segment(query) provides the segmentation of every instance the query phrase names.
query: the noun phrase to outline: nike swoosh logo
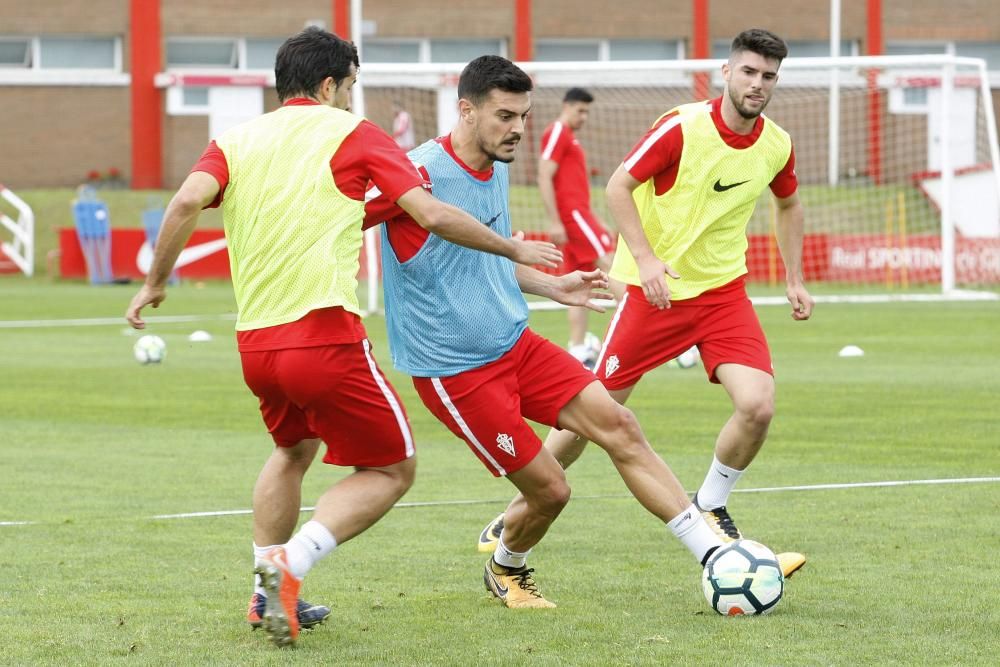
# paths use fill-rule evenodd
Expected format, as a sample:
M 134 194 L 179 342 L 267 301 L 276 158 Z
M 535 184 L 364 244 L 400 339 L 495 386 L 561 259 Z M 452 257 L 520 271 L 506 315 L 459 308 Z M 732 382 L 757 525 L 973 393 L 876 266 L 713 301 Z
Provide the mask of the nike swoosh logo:
M 749 180 L 744 181 L 730 184 L 726 185 L 721 185 L 721 178 L 714 183 L 713 188 L 716 192 L 723 192 L 749 182 Z
M 182 250 L 173 268 L 178 269 L 207 257 L 226 248 L 226 238 L 221 238 L 187 247 Z M 141 273 L 148 274 L 153 258 L 153 249 L 148 241 L 143 243 L 136 257 L 136 264 Z
M 730 476 L 727 474 L 720 471 L 717 471 L 718 473 L 719 474 L 725 478 L 729 478 Z
M 502 214 L 502 211 L 494 216 L 488 221 L 485 224 L 488 226 L 492 225 Z
M 508 588 L 501 585 L 499 581 L 496 579 L 495 575 L 489 565 L 487 565 L 487 571 L 489 575 L 490 579 L 495 590 L 500 596 L 505 596 L 508 592 Z

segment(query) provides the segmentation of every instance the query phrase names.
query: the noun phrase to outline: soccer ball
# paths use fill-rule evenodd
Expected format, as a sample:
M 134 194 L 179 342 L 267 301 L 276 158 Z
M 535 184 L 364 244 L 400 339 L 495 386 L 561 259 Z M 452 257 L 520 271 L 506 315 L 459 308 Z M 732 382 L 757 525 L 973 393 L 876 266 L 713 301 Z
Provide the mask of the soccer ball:
M 133 350 L 135 358 L 139 363 L 144 364 L 160 363 L 166 357 L 166 345 L 161 337 L 154 335 L 144 335 L 137 340 L 134 345 Z
M 676 358 L 677 366 L 685 369 L 694 367 L 700 361 L 700 353 L 696 345 L 691 347 Z
M 594 369 L 602 347 L 602 340 L 594 334 L 588 331 L 585 335 L 583 343 L 579 345 L 568 345 L 568 351 L 584 365 L 587 369 L 592 370 Z
M 776 557 L 770 549 L 760 543 L 746 539 L 740 539 L 719 548 L 712 556 L 704 568 L 702 580 L 704 594 L 708 602 L 717 613 L 728 616 L 767 614 L 776 606 L 783 594 L 784 577 Z

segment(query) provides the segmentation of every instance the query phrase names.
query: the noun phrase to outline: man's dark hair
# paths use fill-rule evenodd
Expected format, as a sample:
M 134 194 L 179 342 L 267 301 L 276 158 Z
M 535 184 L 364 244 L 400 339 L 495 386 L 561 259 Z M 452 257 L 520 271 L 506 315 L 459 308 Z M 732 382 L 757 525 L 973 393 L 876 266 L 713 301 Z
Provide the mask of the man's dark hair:
M 328 77 L 332 77 L 337 85 L 351 74 L 350 65 L 360 66 L 356 45 L 317 27 L 311 26 L 286 40 L 277 51 L 275 69 L 276 87 L 279 99 L 283 101 L 296 96 L 315 97 L 322 82 Z
M 531 78 L 515 64 L 503 57 L 492 55 L 485 55 L 472 60 L 463 70 L 459 78 L 458 95 L 460 99 L 465 99 L 478 107 L 493 89 L 516 93 L 529 92 L 534 88 Z
M 577 87 L 572 87 L 564 94 L 563 103 L 581 102 L 589 104 L 593 102 L 594 98 L 592 94 L 588 90 Z
M 755 28 L 741 32 L 733 41 L 731 47 L 731 53 L 749 51 L 770 59 L 781 61 L 788 55 L 788 49 L 786 43 L 774 33 L 764 29 Z

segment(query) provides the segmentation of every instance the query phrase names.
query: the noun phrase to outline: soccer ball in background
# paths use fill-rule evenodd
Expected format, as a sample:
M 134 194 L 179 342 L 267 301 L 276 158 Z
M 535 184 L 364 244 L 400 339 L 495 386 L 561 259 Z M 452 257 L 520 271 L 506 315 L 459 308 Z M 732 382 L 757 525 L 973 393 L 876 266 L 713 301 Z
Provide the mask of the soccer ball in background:
M 700 353 L 697 346 L 693 346 L 682 353 L 674 360 L 679 368 L 691 368 L 697 365 L 700 359 Z
M 137 340 L 134 345 L 133 350 L 135 358 L 141 364 L 147 364 L 160 363 L 166 357 L 166 345 L 161 337 L 154 335 L 144 335 Z
M 591 332 L 586 332 L 583 343 L 579 345 L 569 345 L 568 350 L 570 354 L 580 361 L 587 369 L 592 370 L 594 369 L 602 347 L 602 343 L 601 339 Z
M 767 614 L 777 605 L 783 594 L 784 578 L 775 554 L 765 546 L 749 539 L 740 539 L 719 548 L 712 556 L 704 568 L 702 581 L 705 597 L 714 610 L 722 616 Z

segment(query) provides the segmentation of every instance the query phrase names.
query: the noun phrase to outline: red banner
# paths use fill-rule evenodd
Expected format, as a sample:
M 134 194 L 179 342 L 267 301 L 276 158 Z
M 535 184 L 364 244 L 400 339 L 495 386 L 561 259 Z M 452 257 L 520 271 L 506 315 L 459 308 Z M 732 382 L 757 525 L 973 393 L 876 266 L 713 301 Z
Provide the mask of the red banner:
M 842 235 L 816 234 L 806 236 L 803 245 L 803 262 L 805 277 L 808 282 L 827 281 L 874 284 L 887 283 L 935 284 L 941 282 L 941 252 L 939 236 L 917 235 L 907 237 L 904 245 L 895 237 L 889 243 L 884 235 Z M 231 275 L 222 229 L 202 229 L 195 231 L 178 260 L 178 272 L 183 278 L 202 279 L 226 279 Z M 1000 239 L 971 239 L 958 237 L 956 241 L 956 282 L 960 284 L 1000 284 Z M 117 278 L 143 278 L 152 254 L 142 229 L 113 229 L 111 236 L 112 275 Z M 751 281 L 784 283 L 784 268 L 775 241 L 766 235 L 750 235 L 747 256 L 749 276 Z M 59 229 L 60 248 L 60 275 L 67 278 L 87 278 L 87 272 L 84 257 L 74 228 Z M 366 277 L 363 254 L 358 278 Z M 543 233 L 528 233 L 527 238 L 546 239 Z
M 175 265 L 179 276 L 188 279 L 227 279 L 231 276 L 228 255 L 226 249 L 223 230 L 219 228 L 195 230 Z M 110 245 L 111 249 L 111 275 L 116 278 L 144 279 L 152 257 L 152 250 L 147 243 L 144 229 L 111 229 Z M 85 260 L 75 228 L 59 228 L 60 259 L 60 276 L 64 278 L 87 278 L 88 274 Z M 363 255 L 358 278 L 363 279 L 367 276 Z

